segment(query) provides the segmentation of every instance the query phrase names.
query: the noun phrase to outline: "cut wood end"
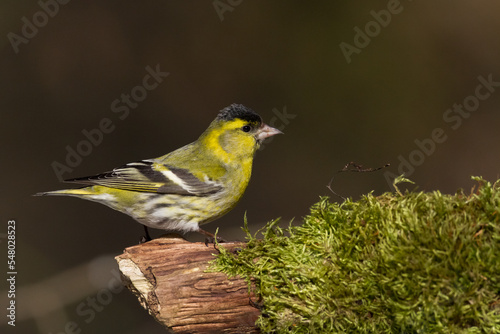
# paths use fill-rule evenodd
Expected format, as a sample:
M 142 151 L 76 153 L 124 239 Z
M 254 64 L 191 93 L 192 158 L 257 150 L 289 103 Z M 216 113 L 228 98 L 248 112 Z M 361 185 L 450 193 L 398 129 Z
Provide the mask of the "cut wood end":
M 119 269 L 125 279 L 125 283 L 128 289 L 132 291 L 138 298 L 142 306 L 146 309 L 148 309 L 147 304 L 147 300 L 150 293 L 154 293 L 154 287 L 148 279 L 144 275 L 140 269 L 132 260 L 128 258 L 116 257 L 118 263 Z

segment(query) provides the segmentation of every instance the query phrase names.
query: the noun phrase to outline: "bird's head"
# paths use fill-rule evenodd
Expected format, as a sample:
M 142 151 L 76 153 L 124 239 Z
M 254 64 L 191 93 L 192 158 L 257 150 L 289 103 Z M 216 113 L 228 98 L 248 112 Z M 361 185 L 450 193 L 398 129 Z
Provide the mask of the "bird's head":
M 268 125 L 263 122 L 261 117 L 251 109 L 239 104 L 232 104 L 222 110 L 201 137 L 210 148 L 215 151 L 219 151 L 220 155 L 231 155 L 240 158 L 252 157 L 264 139 L 282 133 L 281 131 Z

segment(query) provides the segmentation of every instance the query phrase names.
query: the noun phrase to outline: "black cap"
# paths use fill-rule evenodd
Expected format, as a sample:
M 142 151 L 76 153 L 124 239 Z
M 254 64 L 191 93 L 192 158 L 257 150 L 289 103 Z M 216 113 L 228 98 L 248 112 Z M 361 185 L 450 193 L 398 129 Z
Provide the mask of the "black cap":
M 244 106 L 240 104 L 231 104 L 231 105 L 221 110 L 218 115 L 216 119 L 223 121 L 229 121 L 238 118 L 247 121 L 251 123 L 262 123 L 261 117 L 251 109 Z

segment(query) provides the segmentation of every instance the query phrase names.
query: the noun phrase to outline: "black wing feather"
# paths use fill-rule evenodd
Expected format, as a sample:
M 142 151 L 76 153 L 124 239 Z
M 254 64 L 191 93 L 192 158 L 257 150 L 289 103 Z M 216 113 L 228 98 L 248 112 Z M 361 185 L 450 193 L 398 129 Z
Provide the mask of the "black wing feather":
M 115 169 L 111 171 L 91 176 L 65 180 L 65 182 L 76 183 L 90 185 L 99 185 L 117 189 L 146 192 L 153 192 L 167 194 L 173 194 L 199 196 L 204 196 L 216 193 L 223 188 L 216 183 L 211 181 L 206 182 L 199 179 L 186 169 L 173 167 L 167 165 L 158 165 L 155 161 L 144 160 L 139 162 L 130 163 Z M 176 176 L 172 178 L 164 174 L 165 171 L 169 171 Z M 177 180 L 181 179 L 181 185 Z

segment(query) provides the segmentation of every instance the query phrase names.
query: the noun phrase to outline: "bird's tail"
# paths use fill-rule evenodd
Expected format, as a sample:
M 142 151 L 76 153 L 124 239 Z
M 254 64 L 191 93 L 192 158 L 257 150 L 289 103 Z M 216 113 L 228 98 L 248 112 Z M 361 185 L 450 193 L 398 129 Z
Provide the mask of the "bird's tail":
M 81 197 L 87 195 L 91 195 L 95 193 L 90 189 L 86 187 L 87 188 L 73 189 L 68 189 L 60 190 L 45 192 L 40 192 L 33 195 L 34 196 L 68 196 Z
M 46 192 L 42 192 L 34 194 L 33 196 L 67 196 L 74 197 L 87 200 L 101 203 L 121 212 L 122 208 L 120 205 L 120 201 L 116 199 L 118 198 L 112 193 L 113 189 L 105 187 L 99 186 L 91 186 L 75 189 L 66 189 Z M 122 190 L 116 190 L 120 192 Z

